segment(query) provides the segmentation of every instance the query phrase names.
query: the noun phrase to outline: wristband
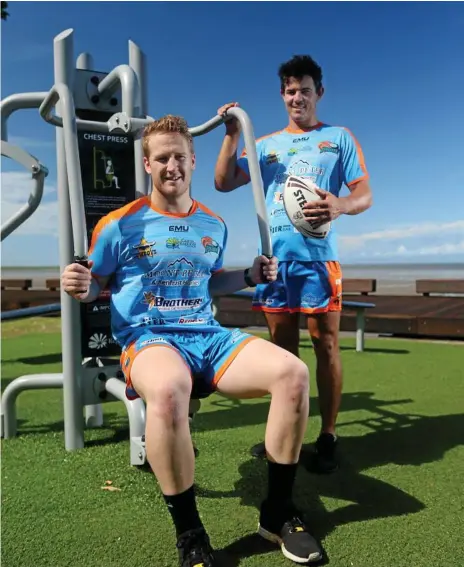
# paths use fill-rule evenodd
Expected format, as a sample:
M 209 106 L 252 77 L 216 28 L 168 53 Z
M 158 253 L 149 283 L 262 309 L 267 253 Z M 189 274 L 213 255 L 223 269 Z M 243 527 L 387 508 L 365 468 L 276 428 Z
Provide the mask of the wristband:
M 250 270 L 250 268 L 248 268 L 244 270 L 244 280 L 248 287 L 256 287 L 256 283 L 252 280 L 249 274 Z

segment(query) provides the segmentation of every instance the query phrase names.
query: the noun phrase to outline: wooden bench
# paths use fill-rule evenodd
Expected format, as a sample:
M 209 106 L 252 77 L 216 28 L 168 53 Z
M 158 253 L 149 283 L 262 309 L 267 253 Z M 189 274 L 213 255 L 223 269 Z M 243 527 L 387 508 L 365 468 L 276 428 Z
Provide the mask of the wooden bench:
M 50 303 L 54 303 L 60 300 L 60 295 L 59 288 L 39 289 L 33 288 L 33 279 L 2 279 L 1 286 L 1 310 L 7 310 L 21 308 L 26 308 L 31 306 L 44 305 Z
M 376 292 L 377 288 L 376 283 L 377 283 L 376 279 L 343 279 L 343 294 L 347 294 L 358 293 L 362 295 L 367 295 Z
M 416 293 L 426 296 L 430 296 L 431 294 L 446 295 L 464 295 L 464 279 L 460 280 L 456 279 L 451 280 L 441 279 L 421 279 L 416 281 Z
M 360 352 L 364 351 L 365 339 L 365 310 L 376 307 L 374 303 L 361 302 L 355 301 L 342 300 L 342 309 L 352 310 L 356 312 L 356 351 Z M 232 296 L 239 297 L 244 297 L 252 299 L 254 292 L 250 290 L 243 290 L 234 293 Z M 218 309 L 216 302 L 213 311 L 216 317 Z

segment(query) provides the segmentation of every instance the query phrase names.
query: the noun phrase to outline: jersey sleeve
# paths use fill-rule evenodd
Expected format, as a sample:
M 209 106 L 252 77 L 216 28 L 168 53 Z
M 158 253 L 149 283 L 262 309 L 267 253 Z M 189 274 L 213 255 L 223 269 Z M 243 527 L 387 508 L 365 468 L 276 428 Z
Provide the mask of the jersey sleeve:
M 223 268 L 225 252 L 227 246 L 228 234 L 228 230 L 226 224 L 222 220 L 223 226 L 223 239 L 220 252 L 212 269 L 212 274 L 216 273 L 222 270 Z
M 92 234 L 91 244 L 89 250 L 88 258 L 94 262 L 91 270 L 93 275 L 104 277 L 112 275 L 116 270 L 119 258 L 119 246 L 121 239 L 118 221 L 107 217 L 103 217 L 96 225 Z
M 246 148 L 244 148 L 240 156 L 237 160 L 237 165 L 242 171 L 250 181 L 250 175 L 248 159 Z M 261 140 L 256 142 L 256 147 L 259 165 L 262 174 L 262 154 L 263 156 L 262 148 L 263 144 Z
M 362 149 L 355 137 L 348 129 L 344 128 L 343 132 L 341 148 L 341 156 L 342 180 L 348 187 L 362 180 L 366 180 L 369 178 Z

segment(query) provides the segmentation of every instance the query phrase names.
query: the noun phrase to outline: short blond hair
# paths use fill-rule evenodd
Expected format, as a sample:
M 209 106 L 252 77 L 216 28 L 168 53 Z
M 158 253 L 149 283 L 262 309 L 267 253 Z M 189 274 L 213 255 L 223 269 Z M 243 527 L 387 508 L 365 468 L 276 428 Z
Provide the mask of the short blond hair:
M 184 137 L 188 141 L 190 149 L 193 153 L 193 139 L 186 121 L 183 117 L 172 115 L 166 115 L 154 121 L 145 127 L 142 134 L 142 144 L 144 156 L 148 158 L 150 154 L 149 139 L 152 135 L 159 133 L 178 133 Z

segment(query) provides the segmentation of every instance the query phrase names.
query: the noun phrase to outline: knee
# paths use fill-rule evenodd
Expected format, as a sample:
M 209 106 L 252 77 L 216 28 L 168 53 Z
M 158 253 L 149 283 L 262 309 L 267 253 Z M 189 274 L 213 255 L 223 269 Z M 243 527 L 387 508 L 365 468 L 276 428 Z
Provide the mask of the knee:
M 161 420 L 172 427 L 176 427 L 185 421 L 188 421 L 188 416 L 191 388 L 187 381 L 181 380 L 171 380 L 152 386 L 147 392 L 146 398 L 147 412 L 147 416 Z
M 325 333 L 321 333 L 317 335 L 311 335 L 311 339 L 315 350 L 317 354 L 322 354 L 329 357 L 335 355 L 338 351 L 339 346 L 338 339 L 338 333 L 327 332 Z
M 277 369 L 277 376 L 275 381 L 274 392 L 279 391 L 279 395 L 283 395 L 291 402 L 299 404 L 304 400 L 309 399 L 309 371 L 307 365 L 294 355 L 286 356 L 283 364 Z

